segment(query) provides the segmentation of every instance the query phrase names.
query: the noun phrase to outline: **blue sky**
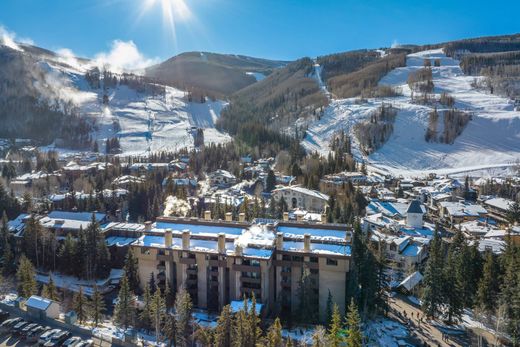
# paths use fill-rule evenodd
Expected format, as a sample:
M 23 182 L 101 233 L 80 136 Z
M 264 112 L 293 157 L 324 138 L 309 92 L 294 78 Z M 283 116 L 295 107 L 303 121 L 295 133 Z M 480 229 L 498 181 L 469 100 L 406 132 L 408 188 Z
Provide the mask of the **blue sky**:
M 183 1 L 189 10 L 189 15 L 175 14 L 176 40 L 163 21 L 161 0 L 115 0 L 0 0 L 0 23 L 5 29 L 14 33 L 18 39 L 31 39 L 36 45 L 52 49 L 68 48 L 80 56 L 92 57 L 101 52 L 109 51 L 114 40 L 133 41 L 144 57 L 163 59 L 184 51 L 200 50 L 281 59 L 293 59 L 304 56 L 313 56 L 361 48 L 376 48 L 390 45 L 394 42 L 403 43 L 432 43 L 467 37 L 513 33 L 520 32 L 520 1 L 440 0 L 433 1 L 409 0 L 404 1 L 378 0 L 348 1 L 350 0 L 169 0 L 173 2 Z M 148 11 L 142 11 L 143 4 L 147 1 L 151 2 Z

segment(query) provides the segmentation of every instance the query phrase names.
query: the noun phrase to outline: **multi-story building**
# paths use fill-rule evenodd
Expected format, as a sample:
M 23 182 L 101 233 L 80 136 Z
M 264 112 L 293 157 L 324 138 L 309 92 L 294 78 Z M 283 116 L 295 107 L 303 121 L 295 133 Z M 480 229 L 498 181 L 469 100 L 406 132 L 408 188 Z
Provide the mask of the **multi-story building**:
M 312 291 L 315 305 L 321 319 L 325 319 L 327 300 L 330 293 L 341 310 L 345 310 L 345 291 L 350 265 L 350 246 L 351 232 L 345 225 L 280 221 L 266 221 L 262 224 L 246 223 L 242 214 L 239 221 L 232 221 L 229 213 L 224 221 L 212 221 L 208 210 L 204 219 L 160 218 L 131 247 L 138 260 L 141 283 L 144 287 L 153 273 L 159 286 L 165 286 L 167 281 L 172 288 L 186 287 L 196 307 L 215 311 L 232 302 L 254 294 L 257 301 L 263 304 L 264 314 L 271 313 L 275 314 L 283 309 L 295 312 L 299 306 L 299 290 L 304 277 L 309 280 L 305 282 L 308 290 Z

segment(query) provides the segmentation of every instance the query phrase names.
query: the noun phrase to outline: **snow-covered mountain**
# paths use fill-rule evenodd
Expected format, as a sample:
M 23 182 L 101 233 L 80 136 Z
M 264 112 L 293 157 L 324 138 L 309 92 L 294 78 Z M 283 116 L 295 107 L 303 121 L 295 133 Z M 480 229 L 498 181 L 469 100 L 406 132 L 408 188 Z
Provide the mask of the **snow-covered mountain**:
M 194 146 L 195 129 L 200 128 L 204 129 L 204 143 L 228 142 L 231 138 L 227 135 L 215 129 L 215 123 L 222 109 L 226 105 L 226 101 L 206 99 L 202 104 L 199 98 L 192 98 L 198 102 L 191 101 L 186 92 L 167 86 L 159 86 L 148 88 L 135 87 L 131 84 L 111 83 L 107 88 L 103 82 L 103 73 L 100 74 L 101 84 L 94 87 L 86 75 L 96 67 L 95 62 L 70 56 L 62 56 L 49 51 L 43 51 L 31 46 L 19 45 L 16 51 L 6 46 L 0 46 L 0 53 L 5 54 L 11 65 L 0 65 L 11 68 L 13 62 L 22 62 L 16 66 L 23 73 L 27 72 L 28 77 L 22 81 L 16 76 L 6 75 L 6 79 L 17 80 L 17 88 L 22 89 L 24 85 L 31 84 L 32 93 L 42 101 L 54 105 L 66 105 L 93 126 L 89 137 L 98 143 L 101 152 L 107 139 L 118 138 L 124 154 L 138 155 L 160 150 L 173 151 L 181 148 Z M 54 142 L 46 149 L 54 149 L 65 152 L 69 151 L 59 142 Z M 54 124 L 55 129 L 60 129 L 62 124 Z M 123 79 L 123 75 L 113 75 Z M 151 83 L 146 79 L 144 84 Z M 39 117 L 36 113 L 32 118 Z M 65 117 L 61 122 L 67 122 Z
M 306 149 L 327 154 L 330 139 L 340 130 L 344 130 L 352 135 L 355 156 L 366 160 L 373 166 L 396 173 L 407 171 L 427 172 L 433 170 L 457 171 L 496 166 L 511 165 L 520 160 L 520 112 L 515 110 L 514 100 L 490 94 L 472 87 L 474 80 L 482 77 L 466 76 L 461 69 L 459 61 L 446 56 L 441 48 L 408 54 L 406 66 L 393 70 L 380 80 L 379 85 L 389 85 L 400 90 L 403 96 L 384 98 L 369 98 L 364 103 L 355 98 L 332 100 L 321 119 L 313 121 L 309 126 L 303 144 Z M 453 144 L 430 142 L 425 141 L 425 133 L 428 126 L 429 115 L 435 106 L 442 112 L 442 105 L 420 104 L 412 101 L 411 92 L 407 82 L 408 76 L 413 72 L 423 68 L 425 59 L 440 60 L 440 66 L 432 66 L 434 88 L 433 93 L 437 98 L 444 92 L 455 98 L 455 107 L 470 114 L 472 118 Z M 389 103 L 398 108 L 393 132 L 388 141 L 379 149 L 367 156 L 363 154 L 353 131 L 355 124 L 367 120 L 382 103 Z

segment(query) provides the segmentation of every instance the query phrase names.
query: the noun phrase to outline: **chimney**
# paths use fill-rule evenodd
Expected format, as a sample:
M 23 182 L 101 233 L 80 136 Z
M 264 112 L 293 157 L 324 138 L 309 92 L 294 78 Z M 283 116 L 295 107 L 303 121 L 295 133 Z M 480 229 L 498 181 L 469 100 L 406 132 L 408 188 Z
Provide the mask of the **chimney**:
M 283 234 L 282 232 L 278 232 L 276 235 L 276 250 L 282 251 L 283 249 Z
M 189 250 L 190 246 L 190 231 L 188 230 L 183 230 L 182 233 L 182 249 L 185 250 Z
M 219 233 L 218 236 L 218 251 L 220 254 L 224 254 L 226 253 L 225 244 L 226 239 L 225 238 L 225 234 L 223 233 Z
M 345 239 L 348 244 L 350 244 L 352 240 L 352 232 L 348 231 L 347 230 Z
M 167 248 L 171 248 L 172 246 L 172 229 L 166 229 L 165 232 L 165 245 Z
M 211 211 L 207 210 L 204 213 L 204 220 L 209 221 L 211 220 Z
M 235 244 L 235 255 L 238 256 L 242 256 L 242 247 L 241 245 Z
M 289 221 L 289 214 L 288 212 L 284 212 L 283 215 L 283 221 Z
M 245 222 L 245 213 L 240 213 L 239 216 L 239 222 Z
M 147 221 L 144 223 L 145 227 L 145 232 L 150 232 L 152 228 L 152 223 L 151 221 Z
M 303 220 L 304 215 L 302 214 L 297 214 L 297 215 L 296 217 L 298 222 L 302 222 Z
M 227 212 L 225 215 L 225 221 L 227 222 L 231 222 L 232 220 L 232 214 L 231 212 Z
M 321 216 L 321 222 L 322 224 L 326 224 L 327 222 L 327 217 L 326 213 L 322 213 Z
M 306 252 L 310 252 L 311 248 L 310 249 L 311 239 L 311 235 L 307 233 L 305 234 L 304 235 L 304 251 Z

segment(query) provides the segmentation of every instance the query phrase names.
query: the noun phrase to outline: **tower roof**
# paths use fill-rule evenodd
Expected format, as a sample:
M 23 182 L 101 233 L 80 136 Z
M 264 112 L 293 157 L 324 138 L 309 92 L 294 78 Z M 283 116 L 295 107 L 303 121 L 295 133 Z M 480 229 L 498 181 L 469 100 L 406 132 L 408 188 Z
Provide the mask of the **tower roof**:
M 422 214 L 424 213 L 422 209 L 421 204 L 418 200 L 413 200 L 410 204 L 406 212 L 409 213 L 418 213 Z

